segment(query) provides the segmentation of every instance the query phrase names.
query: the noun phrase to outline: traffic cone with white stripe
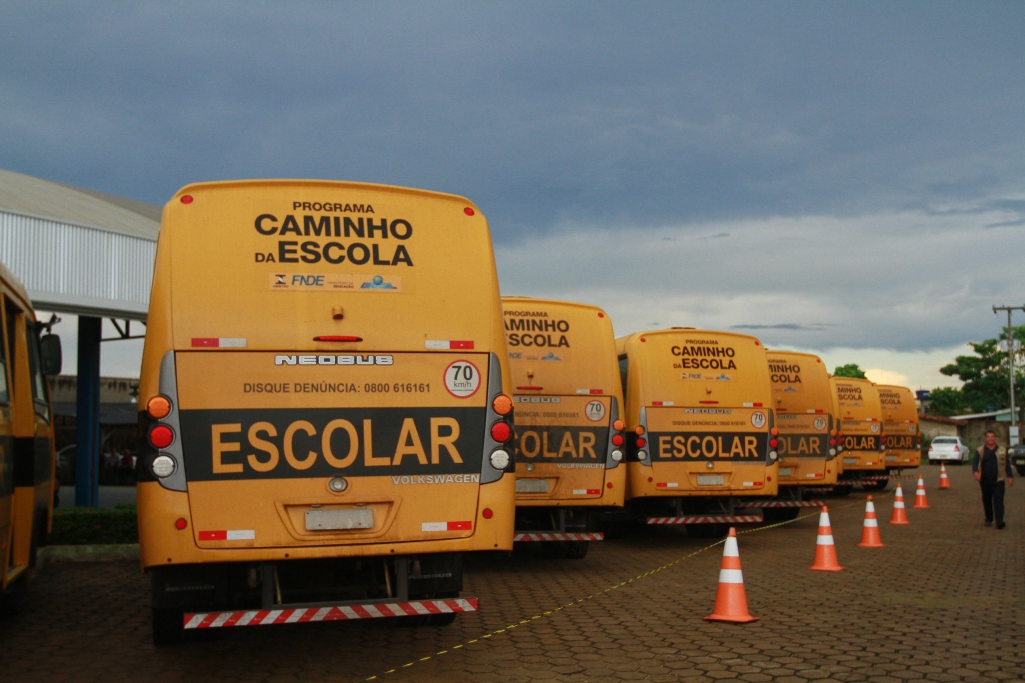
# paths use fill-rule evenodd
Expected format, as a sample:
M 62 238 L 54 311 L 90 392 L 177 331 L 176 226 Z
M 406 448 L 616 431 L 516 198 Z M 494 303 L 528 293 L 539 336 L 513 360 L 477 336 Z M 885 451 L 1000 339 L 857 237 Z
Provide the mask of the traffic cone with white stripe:
M 927 502 L 924 479 L 921 475 L 918 479 L 916 491 L 915 501 L 913 505 L 914 508 L 928 509 L 929 507 Z
M 844 568 L 839 565 L 832 534 L 830 521 L 827 507 L 823 506 L 821 510 L 815 556 L 811 570 L 840 572 Z
M 949 489 L 950 487 L 949 479 L 947 473 L 945 469 L 945 464 L 941 464 L 940 477 L 938 489 Z
M 713 614 L 704 617 L 705 620 L 745 623 L 759 620 L 749 614 L 740 561 L 735 528 L 731 527 L 725 543 L 721 566 L 715 605 Z
M 906 514 L 905 505 L 901 485 L 898 484 L 895 491 L 893 506 L 890 522 L 892 524 L 910 524 Z
M 874 505 L 871 494 L 867 498 L 862 538 L 859 547 L 874 548 L 879 548 L 884 547 L 881 539 Z

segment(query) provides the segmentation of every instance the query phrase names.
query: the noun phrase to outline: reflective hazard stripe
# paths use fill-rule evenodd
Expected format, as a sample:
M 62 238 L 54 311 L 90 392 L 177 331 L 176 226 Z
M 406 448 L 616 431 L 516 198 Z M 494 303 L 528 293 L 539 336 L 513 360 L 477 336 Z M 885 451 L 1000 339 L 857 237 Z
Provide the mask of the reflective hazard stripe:
M 514 542 L 568 541 L 601 541 L 605 538 L 603 533 L 585 533 L 563 532 L 539 532 L 535 533 L 527 532 L 517 532 L 514 536 Z
M 650 525 L 702 524 L 703 523 L 756 523 L 764 521 L 763 515 L 760 514 L 756 515 L 728 515 L 714 516 L 702 515 L 675 517 L 655 517 L 647 518 L 646 523 Z
M 739 584 L 743 584 L 742 570 L 738 569 L 720 569 L 719 581 L 720 583 Z
M 438 532 L 464 530 L 472 530 L 472 521 L 449 521 L 447 522 L 426 522 L 422 523 L 422 532 Z
M 355 605 L 324 606 L 289 609 L 201 613 L 186 613 L 183 618 L 183 626 L 186 630 L 254 625 L 266 625 L 405 616 L 474 612 L 478 610 L 478 598 L 459 598 L 444 600 L 428 600 L 397 603 L 375 603 Z
M 435 350 L 474 350 L 474 342 L 469 340 L 425 340 L 425 348 Z
M 191 338 L 191 347 L 196 348 L 247 348 L 247 338 Z

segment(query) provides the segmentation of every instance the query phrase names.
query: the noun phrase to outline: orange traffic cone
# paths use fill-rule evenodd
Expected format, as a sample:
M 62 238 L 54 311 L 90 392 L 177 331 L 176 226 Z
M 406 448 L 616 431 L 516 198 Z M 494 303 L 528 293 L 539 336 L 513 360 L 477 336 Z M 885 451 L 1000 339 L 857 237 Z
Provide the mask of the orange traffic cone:
M 859 547 L 876 548 L 884 547 L 881 538 L 874 506 L 871 494 L 867 498 L 862 538 Z
M 941 464 L 940 477 L 938 489 L 949 489 L 950 487 L 949 479 L 944 464 Z
M 927 501 L 924 480 L 922 476 L 920 476 L 917 483 L 915 501 L 913 507 L 918 508 L 925 509 L 929 508 Z
M 745 623 L 759 620 L 749 614 L 744 586 L 735 528 L 731 527 L 725 543 L 714 610 L 712 614 L 703 618 L 706 620 Z
M 910 524 L 908 519 L 906 513 L 902 490 L 902 487 L 898 484 L 895 491 L 892 513 L 890 521 L 891 524 Z
M 823 506 L 821 510 L 815 556 L 811 570 L 830 571 L 836 572 L 844 569 L 838 563 L 827 507 Z

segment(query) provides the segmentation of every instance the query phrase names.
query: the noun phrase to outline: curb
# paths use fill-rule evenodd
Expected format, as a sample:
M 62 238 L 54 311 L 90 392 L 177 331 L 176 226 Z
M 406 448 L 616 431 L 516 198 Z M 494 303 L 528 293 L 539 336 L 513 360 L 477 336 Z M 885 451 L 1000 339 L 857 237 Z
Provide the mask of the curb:
M 102 544 L 98 545 L 54 545 L 41 548 L 38 553 L 37 566 L 50 563 L 75 562 L 101 562 L 131 560 L 138 560 L 140 556 L 139 544 Z

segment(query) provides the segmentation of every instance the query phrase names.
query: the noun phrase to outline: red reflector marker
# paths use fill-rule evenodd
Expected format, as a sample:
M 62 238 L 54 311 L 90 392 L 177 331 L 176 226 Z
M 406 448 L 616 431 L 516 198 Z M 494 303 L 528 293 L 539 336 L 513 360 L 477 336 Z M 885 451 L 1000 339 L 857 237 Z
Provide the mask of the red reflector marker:
M 468 216 L 473 216 L 475 215 L 475 211 L 473 209 L 469 207 L 465 207 L 464 209 L 464 213 Z
M 180 198 L 181 203 L 185 204 L 187 205 L 192 203 L 193 201 L 193 197 L 189 195 L 185 195 Z
M 529 385 L 517 386 L 518 391 L 519 390 L 541 391 L 544 388 L 541 386 Z
M 359 342 L 363 341 L 363 337 L 343 335 L 323 335 L 314 337 L 314 341 L 327 342 Z
M 227 540 L 227 530 L 220 530 L 218 531 L 200 531 L 198 535 L 200 541 L 222 541 Z
M 458 521 L 456 522 L 447 522 L 447 530 L 451 531 L 456 530 L 472 530 L 472 521 Z
M 151 445 L 158 449 L 166 448 L 173 442 L 174 434 L 172 430 L 165 425 L 158 425 L 151 430 L 149 434 L 149 438 Z
M 482 516 L 486 519 L 491 519 L 493 516 L 493 511 L 489 508 L 485 508 L 482 512 Z
M 507 423 L 503 422 L 495 422 L 491 428 L 491 435 L 493 440 L 500 443 L 507 441 L 511 435 L 511 429 Z
M 600 495 L 601 493 L 601 489 L 587 489 L 587 495 Z
M 178 518 L 175 522 L 175 528 L 179 530 L 184 530 L 187 526 L 187 520 L 184 518 Z

